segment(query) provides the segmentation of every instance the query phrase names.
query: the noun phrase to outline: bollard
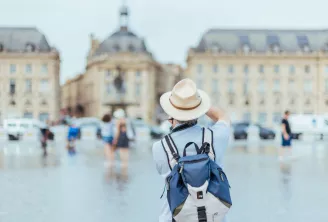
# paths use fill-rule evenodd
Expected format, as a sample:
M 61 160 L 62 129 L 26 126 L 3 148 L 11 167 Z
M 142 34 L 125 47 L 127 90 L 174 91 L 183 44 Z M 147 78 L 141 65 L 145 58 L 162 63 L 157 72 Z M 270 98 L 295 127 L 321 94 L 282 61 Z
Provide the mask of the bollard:
M 23 141 L 32 141 L 30 142 L 38 141 L 40 138 L 40 130 L 38 129 L 33 128 L 31 129 L 26 130 L 23 134 Z
M 81 140 L 96 141 L 97 139 L 97 128 L 93 127 L 84 127 L 80 129 L 81 135 Z
M 4 128 L 0 128 L 0 142 L 6 142 L 8 139 L 8 135 L 5 129 Z

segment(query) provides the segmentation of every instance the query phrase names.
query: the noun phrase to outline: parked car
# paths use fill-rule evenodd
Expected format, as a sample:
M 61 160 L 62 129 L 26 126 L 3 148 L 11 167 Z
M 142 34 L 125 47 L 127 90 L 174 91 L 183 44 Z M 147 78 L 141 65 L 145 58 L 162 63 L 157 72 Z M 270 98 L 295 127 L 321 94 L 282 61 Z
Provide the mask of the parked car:
M 164 133 L 162 129 L 158 126 L 150 126 L 150 133 L 152 138 L 155 139 L 161 139 L 164 135 Z
M 11 140 L 19 140 L 27 130 L 36 129 L 40 129 L 43 123 L 40 121 L 35 119 L 21 118 L 13 118 L 9 119 L 5 119 L 3 122 L 3 127 L 6 131 L 8 135 L 8 139 Z
M 248 122 L 240 122 L 242 123 L 238 123 L 232 124 L 233 128 L 233 132 L 235 140 L 236 139 L 247 139 L 248 137 L 248 130 L 250 126 L 255 127 L 259 128 L 258 129 L 260 139 L 274 139 L 276 135 L 275 136 L 275 132 L 271 129 L 264 127 L 259 124 L 252 124 Z

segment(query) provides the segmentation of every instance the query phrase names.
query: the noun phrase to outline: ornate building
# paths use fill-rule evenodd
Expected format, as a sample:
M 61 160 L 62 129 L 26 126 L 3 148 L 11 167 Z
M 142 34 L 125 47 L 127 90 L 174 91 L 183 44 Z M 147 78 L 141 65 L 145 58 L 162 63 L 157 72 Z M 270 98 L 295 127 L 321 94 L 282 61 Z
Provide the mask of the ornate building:
M 128 26 L 129 16 L 128 7 L 124 6 L 120 10 L 120 26 L 118 30 L 113 33 L 107 38 L 101 42 L 92 35 L 90 37 L 90 48 L 87 59 L 86 70 L 82 77 L 67 81 L 62 88 L 63 109 L 74 104 L 82 105 L 85 111 L 84 115 L 100 117 L 104 114 L 110 112 L 119 107 L 126 109 L 127 113 L 129 117 L 139 117 L 153 123 L 156 119 L 156 108 L 158 103 L 157 96 L 160 91 L 166 91 L 170 84 L 177 79 L 176 75 L 181 71 L 179 66 L 169 65 L 162 65 L 157 62 L 147 48 L 144 40 L 131 31 Z M 72 88 L 77 81 L 80 81 L 79 85 L 83 89 L 79 95 L 80 101 L 72 101 L 73 95 L 68 88 Z M 163 84 L 162 80 L 166 80 L 165 85 Z
M 0 30 L 0 121 L 6 118 L 13 117 L 37 118 L 43 121 L 48 120 L 55 120 L 59 117 L 60 89 L 59 83 L 60 63 L 60 59 L 59 52 L 48 44 L 46 37 L 40 31 L 35 28 L 16 28 L 2 27 Z
M 240 120 L 257 122 L 269 126 L 279 122 L 284 110 L 289 109 L 292 113 L 303 114 L 322 114 L 328 112 L 328 30 L 234 30 L 212 29 L 205 33 L 196 47 L 189 50 L 187 60 L 187 67 L 185 74 L 196 81 L 199 86 L 210 94 L 214 103 L 218 103 L 229 109 L 233 120 Z

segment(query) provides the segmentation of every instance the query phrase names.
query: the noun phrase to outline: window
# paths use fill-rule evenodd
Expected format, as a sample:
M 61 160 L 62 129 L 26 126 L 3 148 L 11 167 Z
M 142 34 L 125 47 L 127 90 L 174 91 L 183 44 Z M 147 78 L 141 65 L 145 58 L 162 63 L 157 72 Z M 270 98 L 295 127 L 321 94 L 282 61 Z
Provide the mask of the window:
M 105 78 L 110 78 L 112 75 L 111 70 L 106 70 L 105 73 Z
M 216 65 L 213 65 L 212 70 L 213 68 L 213 73 L 217 73 L 219 70 L 218 65 L 214 64 Z
M 266 122 L 267 117 L 267 113 L 261 112 L 260 112 L 258 116 L 258 120 L 259 124 L 265 124 Z
M 292 92 L 296 91 L 296 85 L 294 80 L 290 79 L 288 82 L 288 85 L 289 91 L 293 91 Z
M 249 66 L 248 65 L 244 65 L 244 73 L 247 74 L 248 74 L 249 70 Z
M 304 91 L 307 92 L 312 92 L 312 83 L 313 85 L 312 80 L 306 80 L 304 83 Z
M 49 114 L 45 112 L 41 113 L 39 115 L 39 120 L 43 122 L 46 122 L 48 120 L 49 116 Z
M 265 81 L 263 80 L 259 80 L 258 85 L 258 92 L 262 93 L 265 92 Z
M 12 74 L 16 73 L 16 65 L 14 64 L 10 64 L 10 74 Z
M 244 95 L 247 95 L 249 90 L 248 89 L 248 80 L 244 80 L 243 85 L 243 91 Z
M 280 90 L 280 80 L 276 79 L 274 80 L 273 89 L 274 92 L 279 92 Z
M 265 104 L 265 100 L 262 98 L 259 103 L 260 105 L 264 105 Z
M 274 65 L 274 71 L 275 73 L 279 73 L 280 69 L 279 65 Z
M 295 99 L 291 99 L 289 103 L 290 105 L 294 105 L 295 103 Z
M 228 80 L 228 91 L 229 93 L 233 93 L 234 91 L 234 84 L 233 80 Z
M 305 105 L 310 105 L 311 103 L 310 99 L 306 99 L 305 101 Z
M 264 73 L 264 65 L 260 64 L 262 65 L 259 65 L 258 71 L 260 72 L 258 73 Z
M 44 79 L 42 80 L 40 80 L 40 92 L 45 92 L 49 90 L 49 86 L 48 82 L 49 84 L 48 80 Z
M 295 66 L 294 65 L 290 65 L 289 68 L 289 74 L 295 74 Z
M 107 83 L 105 86 L 106 94 L 110 94 L 112 90 L 112 84 L 111 83 Z
M 31 104 L 30 100 L 26 100 L 25 104 L 26 106 L 30 106 Z
M 328 93 L 328 79 L 325 79 L 325 92 Z
M 14 79 L 10 79 L 10 85 L 9 86 L 10 94 L 15 94 L 16 84 L 15 80 Z
M 252 121 L 251 120 L 251 113 L 249 112 L 245 112 L 243 115 L 243 121 L 248 122 Z
M 136 71 L 135 75 L 136 79 L 140 79 L 141 77 L 141 71 Z
M 46 64 L 42 64 L 41 69 L 41 73 L 44 74 L 48 74 L 48 65 Z
M 32 92 L 32 80 L 30 79 L 26 79 L 25 82 L 25 92 L 29 92 L 27 93 Z
M 135 88 L 136 86 L 135 91 L 136 96 L 140 96 L 141 92 L 141 84 L 140 83 L 136 83 Z
M 203 87 L 203 80 L 200 78 L 198 79 L 196 84 L 199 89 L 202 89 Z
M 306 73 L 310 73 L 310 66 L 308 65 L 307 64 L 304 68 L 304 72 Z
M 198 64 L 197 67 L 197 73 L 200 74 L 202 73 L 203 69 L 203 65 L 202 64 Z
M 32 73 L 32 65 L 31 64 L 27 64 L 25 67 L 25 73 Z
M 229 100 L 229 105 L 234 105 L 234 100 L 235 99 L 231 98 Z
M 219 81 L 216 79 L 215 78 L 212 82 L 212 92 L 214 93 L 218 93 Z
M 273 112 L 273 122 L 279 124 L 281 121 L 281 114 L 279 112 L 275 112 L 274 114 Z
M 33 119 L 33 113 L 31 112 L 25 112 L 23 116 L 24 118 Z
M 228 68 L 228 73 L 232 74 L 233 72 L 234 74 L 234 66 L 233 65 L 229 65 Z

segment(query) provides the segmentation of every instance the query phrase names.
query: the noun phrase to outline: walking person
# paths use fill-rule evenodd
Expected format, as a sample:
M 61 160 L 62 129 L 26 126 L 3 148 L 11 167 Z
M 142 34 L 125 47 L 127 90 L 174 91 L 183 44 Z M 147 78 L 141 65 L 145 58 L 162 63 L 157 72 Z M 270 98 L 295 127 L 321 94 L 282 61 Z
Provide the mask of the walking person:
M 285 111 L 284 116 L 281 123 L 282 131 L 282 143 L 281 148 L 279 154 L 279 160 L 283 160 L 283 159 L 286 154 L 286 150 L 289 156 L 290 155 L 291 157 L 292 139 L 292 133 L 290 125 L 288 120 L 290 115 L 290 113 L 287 109 L 287 111 Z
M 165 136 L 161 141 L 154 143 L 152 150 L 154 159 L 158 173 L 162 176 L 166 184 L 167 196 L 161 211 L 159 218 L 159 222 L 169 222 L 174 221 L 178 222 L 211 221 L 225 221 L 225 216 L 231 205 L 231 201 L 228 181 L 222 169 L 222 162 L 225 151 L 228 146 L 230 134 L 230 121 L 228 115 L 220 108 L 211 107 L 209 96 L 203 91 L 197 89 L 195 83 L 189 79 L 183 79 L 174 86 L 173 90 L 162 95 L 160 99 L 160 103 L 163 109 L 169 116 L 168 120 L 172 125 L 172 129 L 170 134 Z M 197 124 L 197 119 L 206 114 L 215 124 L 208 128 L 203 128 Z
M 50 131 L 48 125 L 43 123 L 40 127 L 41 137 L 40 139 L 41 147 L 43 150 L 43 155 L 45 158 L 48 154 L 47 149 L 47 142 L 49 138 L 50 134 Z
M 113 145 L 114 133 L 114 125 L 111 117 L 109 114 L 105 114 L 102 119 L 103 123 L 101 130 L 101 134 L 104 144 L 104 151 L 105 157 L 108 163 L 112 164 L 114 161 L 115 150 L 114 149 L 112 145 Z
M 127 133 L 127 121 L 125 117 L 125 113 L 124 110 L 120 109 L 114 112 L 114 117 L 117 119 L 115 123 L 116 127 L 116 130 L 113 145 L 115 149 L 119 151 L 119 154 L 121 162 L 122 172 L 125 175 L 127 175 L 128 162 L 129 156 L 129 139 Z

